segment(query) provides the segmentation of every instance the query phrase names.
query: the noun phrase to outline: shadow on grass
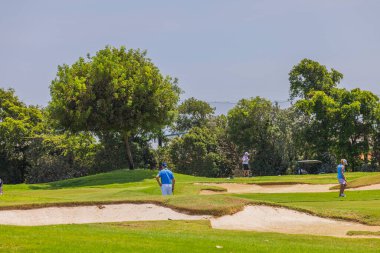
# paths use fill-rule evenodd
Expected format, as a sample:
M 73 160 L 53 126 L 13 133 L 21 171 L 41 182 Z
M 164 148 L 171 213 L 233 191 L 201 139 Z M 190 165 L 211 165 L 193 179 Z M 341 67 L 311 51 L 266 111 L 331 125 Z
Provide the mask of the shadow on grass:
M 122 184 L 127 183 L 140 182 L 146 179 L 151 179 L 155 177 L 158 171 L 154 170 L 146 170 L 138 169 L 134 170 L 122 169 L 124 170 L 119 170 L 82 177 L 78 178 L 74 178 L 65 180 L 41 184 L 29 185 L 29 188 L 33 190 L 54 189 L 70 188 L 81 187 L 102 186 L 114 184 Z

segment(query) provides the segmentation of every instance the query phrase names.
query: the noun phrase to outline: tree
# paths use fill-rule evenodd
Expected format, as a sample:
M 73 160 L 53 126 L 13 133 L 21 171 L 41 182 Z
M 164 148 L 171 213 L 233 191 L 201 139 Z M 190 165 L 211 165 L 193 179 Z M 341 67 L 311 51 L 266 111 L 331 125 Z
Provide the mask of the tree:
M 343 74 L 333 69 L 330 71 L 324 66 L 315 61 L 308 59 L 303 59 L 299 64 L 293 67 L 289 74 L 290 88 L 290 98 L 293 99 L 299 97 L 306 99 L 309 93 L 313 91 L 322 91 L 328 94 L 332 88 L 336 87 L 337 85 L 343 77 Z
M 249 151 L 252 155 L 251 163 L 256 174 L 261 175 L 271 175 L 279 173 L 283 174 L 290 165 L 295 156 L 294 150 L 292 147 L 292 124 L 291 111 L 284 111 L 274 105 L 268 100 L 258 97 L 254 98 L 240 100 L 237 105 L 228 112 L 228 134 L 230 138 L 238 147 L 240 152 Z
M 26 153 L 35 136 L 42 132 L 42 112 L 38 107 L 32 106 L 27 106 L 19 100 L 12 89 L 6 90 L 0 88 L 0 171 L 7 182 L 19 183 L 24 181 L 25 177 L 26 168 L 28 164 Z
M 213 126 L 195 127 L 191 128 L 189 132 L 184 135 L 173 140 L 169 145 L 170 160 L 175 164 L 175 170 L 179 172 L 191 175 L 212 177 L 231 176 L 233 170 L 237 165 L 236 161 L 237 159 L 235 146 L 225 138 L 225 131 L 218 124 Z M 219 138 L 223 136 L 224 138 Z
M 319 159 L 323 154 L 331 152 L 336 139 L 337 130 L 336 126 L 337 122 L 337 113 L 340 111 L 339 104 L 333 97 L 329 96 L 323 91 L 313 91 L 309 93 L 309 98 L 298 100 L 295 104 L 295 108 L 300 112 L 306 115 L 309 120 L 305 128 L 303 139 L 304 139 L 305 143 L 309 143 L 312 150 L 312 155 Z
M 336 152 L 341 157 L 349 157 L 351 161 L 351 165 L 354 170 L 358 167 L 364 164 L 368 164 L 370 155 L 373 153 L 373 146 L 376 139 L 376 135 L 377 109 L 379 105 L 379 98 L 371 92 L 357 88 L 350 91 L 343 89 L 336 90 L 337 95 L 335 97 L 339 104 L 339 111 L 337 124 L 338 134 Z
M 117 48 L 108 46 L 97 52 L 94 57 L 87 56 L 87 59 L 81 58 L 70 66 L 65 64 L 58 67 L 57 77 L 53 80 L 50 88 L 52 100 L 49 104 L 49 109 L 53 118 L 64 128 L 72 131 L 115 132 L 120 133 L 124 141 L 130 168 L 134 168 L 130 144 L 130 137 L 159 129 L 171 122 L 175 113 L 175 107 L 179 98 L 179 90 L 174 79 L 168 76 L 164 77 L 157 68 L 146 55 L 146 51 L 130 49 L 126 51 L 126 47 Z
M 74 177 L 84 176 L 89 174 L 95 165 L 95 157 L 100 148 L 100 144 L 95 139 L 93 135 L 87 132 L 77 133 L 73 134 L 69 132 L 61 133 L 54 132 L 53 129 L 48 129 L 45 133 L 35 137 L 28 149 L 27 154 L 28 162 L 27 173 L 25 179 L 26 183 L 35 183 L 48 182 L 66 179 Z
M 323 159 L 330 156 L 339 157 L 345 157 L 350 159 L 350 166 L 354 170 L 363 164 L 368 164 L 368 159 L 375 138 L 376 124 L 376 112 L 379 102 L 379 98 L 371 92 L 358 89 L 354 89 L 350 91 L 344 89 L 332 88 L 327 95 L 324 91 L 311 91 L 308 98 L 299 100 L 295 103 L 295 107 L 302 113 L 309 117 L 310 120 L 305 129 L 304 136 L 305 143 L 309 143 L 314 156 L 319 159 Z
M 373 165 L 378 166 L 380 165 L 380 103 L 378 103 L 375 109 L 375 116 L 374 131 L 373 144 L 372 161 L 371 161 Z
M 187 131 L 193 127 L 200 127 L 204 126 L 214 113 L 215 109 L 211 107 L 208 103 L 200 100 L 198 100 L 192 97 L 193 98 L 186 99 L 178 108 L 178 117 L 176 123 L 176 129 L 179 131 Z

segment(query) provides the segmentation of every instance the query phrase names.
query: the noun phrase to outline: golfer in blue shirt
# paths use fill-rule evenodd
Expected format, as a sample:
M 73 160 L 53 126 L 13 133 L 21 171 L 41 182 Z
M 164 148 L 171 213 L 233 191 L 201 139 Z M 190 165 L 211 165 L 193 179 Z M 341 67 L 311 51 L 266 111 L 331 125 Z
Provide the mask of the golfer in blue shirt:
M 160 187 L 161 187 L 162 195 L 172 195 L 174 190 L 175 180 L 173 173 L 167 167 L 167 163 L 166 165 L 165 161 L 159 169 L 160 170 L 156 177 L 156 179 Z
M 339 165 L 337 167 L 337 175 L 338 181 L 340 185 L 340 190 L 339 197 L 345 197 L 344 191 L 347 184 L 346 179 L 344 174 L 345 172 L 345 166 L 348 165 L 347 160 L 345 159 L 341 159 L 341 161 Z

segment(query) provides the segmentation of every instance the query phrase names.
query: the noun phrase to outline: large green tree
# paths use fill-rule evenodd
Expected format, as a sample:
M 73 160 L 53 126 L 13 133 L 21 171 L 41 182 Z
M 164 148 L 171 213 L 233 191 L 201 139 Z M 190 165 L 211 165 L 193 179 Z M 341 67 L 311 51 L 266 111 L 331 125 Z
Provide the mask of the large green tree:
M 323 65 L 315 61 L 308 59 L 304 59 L 293 67 L 289 74 L 290 88 L 290 100 L 298 99 L 295 104 L 295 108 L 300 112 L 307 121 L 301 132 L 303 141 L 305 143 L 304 158 L 309 159 L 312 157 L 320 159 L 326 163 L 330 161 L 333 156 L 332 154 L 337 135 L 337 114 L 339 110 L 339 104 L 333 96 L 333 93 L 337 90 L 337 86 L 344 75 L 334 69 L 329 70 Z
M 205 126 L 212 116 L 214 114 L 215 108 L 213 108 L 206 102 L 196 99 L 192 97 L 192 98 L 187 99 L 179 105 L 178 110 L 178 115 L 175 128 L 179 131 L 187 131 L 193 127 L 201 127 Z
M 327 157 L 345 157 L 349 159 L 353 170 L 364 164 L 368 164 L 371 153 L 377 153 L 374 147 L 376 139 L 375 135 L 377 123 L 377 109 L 379 105 L 379 98 L 371 92 L 358 89 L 348 90 L 336 87 L 344 75 L 333 69 L 329 71 L 322 65 L 317 62 L 305 59 L 295 66 L 289 74 L 291 98 L 299 97 L 295 103 L 295 107 L 308 121 L 301 133 L 307 148 L 305 150 L 310 158 L 312 157 L 324 160 Z
M 282 110 L 277 106 L 272 104 L 269 100 L 258 97 L 254 98 L 240 100 L 236 106 L 228 112 L 228 134 L 232 141 L 238 146 L 241 153 L 248 150 L 252 155 L 251 163 L 255 174 L 260 175 L 271 175 L 279 173 L 283 174 L 287 168 L 289 168 L 296 155 L 293 145 L 292 130 L 296 121 L 293 120 L 294 112 L 290 110 Z
M 26 154 L 28 148 L 32 142 L 34 137 L 42 132 L 42 112 L 38 107 L 32 106 L 27 106 L 22 102 L 21 102 L 12 89 L 8 90 L 2 89 L 0 87 L 0 176 L 2 174 L 6 181 L 16 183 L 23 182 L 25 178 L 25 174 L 28 163 Z
M 365 91 L 357 88 L 350 91 L 343 89 L 338 90 L 336 98 L 339 104 L 339 111 L 337 125 L 338 132 L 337 135 L 338 137 L 336 150 L 338 155 L 342 157 L 349 157 L 354 168 L 363 164 L 368 164 L 370 159 L 370 154 L 374 153 L 374 142 L 376 138 L 377 114 L 377 109 L 379 105 L 379 99 L 376 95 L 369 91 Z
M 169 145 L 168 148 L 170 159 L 175 166 L 176 171 L 187 174 L 200 176 L 219 177 L 231 176 L 233 171 L 238 165 L 239 158 L 237 154 L 236 146 L 227 138 L 226 131 L 226 120 L 225 116 L 220 116 L 215 118 L 208 124 L 202 127 L 192 127 L 184 136 L 175 138 Z
M 302 59 L 301 62 L 293 67 L 289 74 L 290 88 L 290 98 L 293 99 L 299 97 L 304 99 L 308 97 L 309 93 L 313 91 L 323 91 L 328 94 L 332 88 L 336 87 L 337 85 L 343 77 L 343 74 L 333 69 L 329 70 L 323 65 L 315 61 L 308 59 Z
M 164 77 L 159 70 L 146 55 L 145 51 L 131 49 L 127 50 L 125 47 L 117 48 L 108 46 L 97 52 L 95 56 L 80 59 L 70 66 L 65 64 L 58 67 L 57 77 L 51 82 L 51 100 L 49 107 L 52 116 L 62 127 L 73 131 L 114 132 L 120 133 L 125 143 L 127 156 L 129 161 L 130 169 L 134 168 L 129 138 L 136 135 L 140 135 L 160 129 L 172 121 L 179 97 L 179 90 L 174 79 L 168 76 Z

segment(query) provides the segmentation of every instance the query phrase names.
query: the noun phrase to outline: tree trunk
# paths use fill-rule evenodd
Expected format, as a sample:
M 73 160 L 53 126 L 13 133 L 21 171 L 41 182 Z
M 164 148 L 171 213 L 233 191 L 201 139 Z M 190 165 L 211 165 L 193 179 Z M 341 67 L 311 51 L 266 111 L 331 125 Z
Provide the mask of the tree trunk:
M 129 159 L 127 159 L 129 164 L 129 168 L 132 170 L 134 169 L 134 165 L 133 158 L 131 152 L 130 144 L 129 143 L 129 139 L 128 135 L 125 135 L 124 138 L 126 150 L 127 158 Z

